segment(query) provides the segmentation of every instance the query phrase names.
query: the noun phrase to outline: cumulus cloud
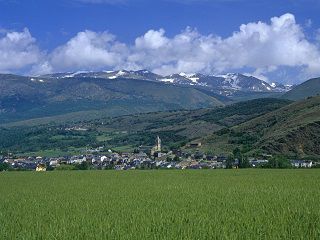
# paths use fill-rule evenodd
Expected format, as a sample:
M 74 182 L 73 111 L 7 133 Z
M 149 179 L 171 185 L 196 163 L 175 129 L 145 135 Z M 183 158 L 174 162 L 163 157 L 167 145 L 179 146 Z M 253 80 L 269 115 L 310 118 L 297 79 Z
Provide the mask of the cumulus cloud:
M 36 40 L 32 37 L 28 29 L 26 28 L 21 32 L 17 32 L 4 30 L 0 31 L 0 72 L 8 72 L 17 70 L 36 64 L 40 60 L 42 55 L 39 49 L 36 44 Z
M 300 79 L 320 75 L 320 51 L 318 43 L 308 41 L 301 26 L 297 24 L 293 14 L 285 14 L 279 17 L 272 17 L 269 23 L 263 22 L 254 22 L 240 25 L 239 30 L 224 38 L 212 34 L 206 35 L 199 33 L 196 29 L 188 28 L 173 37 L 166 36 L 164 29 L 146 31 L 144 35 L 137 37 L 133 44 L 125 44 L 117 41 L 115 36 L 107 32 L 95 32 L 87 30 L 79 33 L 63 45 L 58 47 L 43 58 L 28 30 L 18 33 L 9 33 L 1 39 L 0 50 L 7 54 L 0 54 L 0 61 L 2 69 L 17 69 L 33 63 L 32 72 L 37 73 L 64 71 L 112 69 L 126 69 L 130 70 L 147 69 L 163 75 L 179 72 L 186 72 L 219 73 L 232 71 L 245 72 L 251 69 L 251 74 L 266 79 L 268 75 L 284 68 L 300 69 L 301 73 Z
M 105 67 L 110 66 L 117 66 L 121 64 L 124 60 L 123 58 L 128 54 L 127 48 L 125 44 L 119 43 L 115 41 L 115 37 L 111 34 L 104 32 L 99 33 L 86 30 L 88 31 L 79 32 L 76 36 L 69 40 L 66 44 L 55 49 L 48 57 L 53 69 L 66 70 L 84 68 L 95 70 Z
M 189 28 L 172 38 L 167 38 L 163 29 L 158 31 L 150 30 L 144 35 L 136 39 L 135 44 L 131 49 L 131 53 L 127 60 L 131 64 L 133 63 L 141 68 L 148 68 L 159 73 L 165 74 L 182 71 L 187 72 L 195 72 L 218 73 L 233 70 L 240 70 L 243 68 L 250 68 L 255 69 L 254 73 L 264 74 L 275 71 L 280 67 L 304 67 L 305 73 L 314 74 L 320 74 L 320 51 L 316 44 L 309 42 L 306 38 L 300 25 L 296 24 L 295 17 L 291 14 L 286 14 L 279 17 L 272 17 L 270 24 L 261 22 L 251 23 L 241 25 L 239 31 L 235 32 L 229 37 L 224 39 L 218 36 L 211 35 L 203 36 L 198 31 Z

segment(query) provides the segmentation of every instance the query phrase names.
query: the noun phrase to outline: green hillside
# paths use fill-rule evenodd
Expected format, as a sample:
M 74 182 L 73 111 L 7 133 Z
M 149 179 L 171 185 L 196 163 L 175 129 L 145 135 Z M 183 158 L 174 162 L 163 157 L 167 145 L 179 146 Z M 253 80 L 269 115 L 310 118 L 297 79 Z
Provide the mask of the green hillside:
M 231 152 L 235 147 L 239 147 L 245 152 L 263 152 L 275 154 L 282 154 L 290 156 L 302 157 L 313 156 L 320 156 L 320 150 L 319 146 L 320 140 L 320 97 L 314 97 L 302 101 L 296 102 L 241 124 L 233 127 L 224 129 L 204 140 L 206 144 L 203 149 L 211 149 L 214 151 Z
M 0 75 L 0 123 L 5 123 L 30 119 L 57 116 L 63 121 L 65 115 L 68 120 L 76 120 L 91 119 L 91 117 L 109 117 L 142 112 L 161 111 L 176 109 L 193 109 L 218 106 L 222 106 L 224 104 L 212 96 L 191 87 L 183 87 L 165 84 L 149 81 L 130 79 L 121 79 L 113 80 L 94 78 L 63 78 L 59 79 L 51 78 L 46 79 L 40 78 L 33 78 L 10 75 Z M 50 121 L 55 119 L 51 117 Z
M 277 99 L 257 99 L 245 102 L 237 103 L 223 107 L 211 109 L 185 110 L 149 113 L 132 115 L 110 118 L 102 118 L 94 120 L 61 122 L 60 124 L 47 122 L 43 125 L 43 119 L 26 121 L 10 124 L 0 129 L 0 149 L 23 153 L 35 152 L 41 155 L 45 153 L 64 154 L 68 152 L 80 151 L 88 146 L 91 147 L 103 146 L 122 151 L 132 150 L 141 145 L 149 145 L 154 143 L 154 139 L 158 134 L 162 139 L 166 149 L 182 147 L 190 141 L 207 136 L 225 127 L 239 124 L 289 104 L 292 101 Z M 73 131 L 72 128 L 82 128 L 87 131 Z
M 293 100 L 300 100 L 304 99 L 308 97 L 315 96 L 320 94 L 320 78 L 313 78 L 315 79 L 311 79 L 295 87 L 295 88 L 288 92 L 283 95 L 282 98 Z
M 182 148 L 192 141 L 201 141 L 203 145 L 200 149 L 205 152 L 215 154 L 229 154 L 238 146 L 244 154 L 251 155 L 264 153 L 281 154 L 293 157 L 319 157 L 320 129 L 320 97 L 314 97 L 301 101 L 292 103 L 288 100 L 274 99 L 259 99 L 237 103 L 223 107 L 211 109 L 185 110 L 177 110 L 130 115 L 115 117 L 89 119 L 81 121 L 63 121 L 59 123 L 46 121 L 42 119 L 19 122 L 3 126 L 0 130 L 0 151 L 9 151 L 20 153 L 39 155 L 64 155 L 76 153 L 83 153 L 86 148 L 102 146 L 119 151 L 132 151 L 141 145 L 152 145 L 156 136 L 159 135 L 163 141 L 164 149 Z M 84 131 L 73 130 L 78 128 L 86 129 Z

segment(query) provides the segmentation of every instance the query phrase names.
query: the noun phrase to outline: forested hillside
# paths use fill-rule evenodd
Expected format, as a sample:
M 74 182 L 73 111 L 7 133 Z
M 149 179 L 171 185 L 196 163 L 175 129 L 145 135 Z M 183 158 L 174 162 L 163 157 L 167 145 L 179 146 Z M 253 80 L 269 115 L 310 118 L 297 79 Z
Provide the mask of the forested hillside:
M 225 127 L 231 127 L 285 106 L 292 102 L 287 100 L 273 99 L 257 99 L 249 101 L 237 103 L 223 107 L 211 109 L 185 110 L 140 114 L 111 118 L 104 118 L 87 121 L 80 121 L 76 122 L 72 121 L 59 124 L 55 123 L 48 123 L 40 125 L 33 122 L 21 122 L 18 124 L 7 125 L 0 129 L 0 149 L 23 153 L 27 152 L 48 153 L 60 154 L 69 152 L 80 151 L 87 147 L 93 147 L 104 146 L 122 151 L 133 150 L 141 145 L 152 145 L 157 134 L 162 138 L 164 147 L 169 149 L 182 147 L 190 141 L 207 136 Z
M 320 97 L 313 97 L 305 100 L 293 103 L 271 112 L 231 128 L 226 128 L 217 132 L 205 140 L 206 144 L 205 148 L 219 149 L 219 151 L 229 151 L 235 147 L 239 147 L 245 152 L 262 152 L 276 154 L 281 154 L 300 157 L 311 156 L 320 156 L 320 150 L 319 146 L 320 140 Z

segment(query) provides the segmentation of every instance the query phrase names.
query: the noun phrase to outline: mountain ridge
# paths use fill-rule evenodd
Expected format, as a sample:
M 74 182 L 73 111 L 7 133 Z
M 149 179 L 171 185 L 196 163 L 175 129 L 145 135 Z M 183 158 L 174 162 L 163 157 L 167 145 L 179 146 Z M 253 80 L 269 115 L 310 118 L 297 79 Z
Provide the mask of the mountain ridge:
M 109 112 L 111 116 L 121 115 L 123 113 L 127 114 L 140 112 L 172 110 L 177 109 L 190 109 L 219 106 L 224 105 L 222 102 L 213 97 L 194 88 L 183 86 L 167 85 L 159 82 L 147 81 L 136 79 L 133 81 L 125 78 L 110 80 L 99 78 L 83 78 L 79 77 L 61 78 L 45 78 L 27 77 L 12 75 L 0 75 L 0 123 L 15 121 L 25 120 L 33 118 L 45 117 L 67 113 L 94 110 L 104 110 L 105 115 Z
M 320 94 L 320 78 L 312 78 L 314 79 L 310 79 L 295 87 L 291 90 L 285 93 L 282 97 L 283 98 L 289 99 L 292 100 L 301 100 L 305 98 L 314 96 Z
M 208 75 L 197 73 L 188 74 L 183 72 L 164 76 L 145 70 L 132 71 L 122 70 L 116 71 L 102 71 L 98 72 L 88 71 L 83 71 L 67 73 L 59 73 L 43 75 L 38 77 L 53 78 L 64 78 L 81 77 L 85 78 L 87 77 L 111 79 L 127 78 L 130 79 L 139 79 L 149 81 L 156 81 L 170 84 L 196 86 L 206 88 L 214 91 L 222 95 L 228 96 L 235 91 L 269 92 L 285 92 L 291 89 L 291 87 L 276 83 L 269 83 L 255 77 L 237 73 L 228 73 L 224 75 Z
M 58 73 L 33 77 L 8 74 L 0 74 L 0 124 L 15 121 L 20 121 L 37 118 L 57 116 L 62 119 L 67 114 L 68 119 L 72 116 L 76 116 L 76 120 L 81 120 L 81 113 L 84 119 L 89 119 L 84 115 L 93 113 L 94 116 L 98 116 L 97 111 L 101 111 L 101 116 L 116 116 L 144 112 L 217 107 L 240 101 L 261 98 L 271 98 L 280 97 L 284 92 L 276 88 L 281 84 L 271 86 L 271 85 L 259 79 L 239 74 L 229 74 L 217 76 L 198 74 L 179 73 L 164 77 L 146 70 L 132 71 L 119 70 L 121 71 L 111 71 L 91 72 L 85 71 L 70 73 Z M 168 77 L 174 80 L 169 81 Z

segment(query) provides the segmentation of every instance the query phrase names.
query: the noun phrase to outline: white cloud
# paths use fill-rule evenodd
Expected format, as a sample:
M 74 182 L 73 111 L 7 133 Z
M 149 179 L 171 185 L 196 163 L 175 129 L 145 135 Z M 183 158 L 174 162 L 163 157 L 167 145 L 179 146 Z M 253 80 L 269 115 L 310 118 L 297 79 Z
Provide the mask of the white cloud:
M 64 45 L 57 48 L 50 54 L 48 58 L 53 70 L 60 70 L 60 71 L 76 69 L 83 69 L 83 68 L 95 70 L 108 66 L 118 66 L 123 62 L 123 58 L 127 55 L 127 47 L 123 44 L 119 43 L 115 41 L 115 37 L 111 34 L 104 32 L 99 33 L 86 30 L 88 31 L 80 32 L 75 36 L 71 39 Z
M 254 22 L 241 25 L 238 31 L 226 38 L 213 35 L 202 35 L 195 29 L 188 28 L 173 37 L 168 37 L 163 29 L 147 31 L 144 35 L 137 37 L 133 45 L 118 42 L 115 36 L 107 32 L 95 32 L 87 30 L 79 33 L 63 45 L 58 47 L 43 58 L 28 30 L 18 33 L 9 33 L 0 40 L 0 52 L 6 53 L 0 55 L 0 69 L 14 70 L 33 64 L 32 73 L 39 73 L 65 71 L 111 69 L 148 69 L 164 75 L 179 72 L 192 72 L 217 73 L 233 71 L 246 72 L 251 68 L 254 75 L 266 79 L 269 74 L 279 71 L 283 68 L 300 69 L 301 76 L 295 75 L 289 78 L 302 80 L 308 77 L 320 75 L 320 51 L 319 44 L 311 42 L 305 36 L 302 27 L 297 23 L 293 14 L 285 14 L 279 17 L 271 18 L 270 23 L 260 22 Z
M 319 49 L 316 45 L 309 42 L 306 38 L 301 27 L 297 24 L 292 14 L 286 14 L 280 17 L 273 17 L 270 24 L 261 22 L 244 24 L 240 26 L 239 31 L 233 33 L 230 37 L 223 39 L 217 36 L 211 35 L 205 36 L 189 28 L 172 38 L 165 37 L 165 32 L 161 28 L 159 31 L 151 30 L 144 35 L 136 39 L 135 45 L 131 49 L 131 53 L 126 62 L 142 68 L 148 68 L 162 74 L 168 74 L 174 72 L 200 72 L 213 73 L 229 71 L 234 69 L 251 68 L 256 69 L 255 73 L 264 74 L 275 71 L 279 67 L 304 67 L 306 73 L 313 74 L 320 74 L 320 56 Z
M 158 30 L 160 31 L 150 30 L 143 36 L 136 39 L 135 44 L 138 49 L 158 49 L 168 44 L 169 40 L 169 39 L 164 36 L 165 32 L 163 29 Z
M 38 62 L 41 58 L 41 53 L 39 49 L 36 44 L 36 40 L 32 36 L 27 28 L 20 32 L 8 31 L 3 29 L 0 33 L 0 72 L 7 72 L 19 70 L 23 68 L 27 67 Z
M 201 72 L 214 73 L 246 68 L 254 68 L 259 75 L 274 71 L 281 67 L 304 67 L 304 73 L 309 75 L 320 74 L 320 51 L 316 44 L 309 42 L 306 38 L 301 27 L 296 23 L 295 18 L 292 14 L 286 14 L 279 17 L 272 17 L 270 24 L 261 22 L 251 23 L 241 25 L 239 31 L 233 33 L 230 37 L 223 39 L 217 36 L 210 35 L 206 36 L 202 35 L 195 30 L 189 28 L 170 39 L 166 38 L 162 29 L 158 31 L 151 30 L 143 36 L 138 38 L 130 56 L 128 61 L 133 61 L 143 68 L 150 68 L 160 73 L 166 73 L 183 71 L 186 72 Z
M 271 19 L 271 24 L 261 23 L 263 22 L 251 23 L 245 25 L 241 25 L 240 30 L 228 38 L 223 40 L 215 46 L 218 52 L 226 59 L 224 68 L 239 68 L 243 67 L 262 68 L 279 67 L 283 66 L 296 67 L 305 66 L 305 71 L 312 73 L 312 72 L 320 74 L 320 53 L 318 48 L 307 40 L 300 26 L 296 24 L 294 16 L 291 14 L 286 14 L 280 17 L 275 17 Z

